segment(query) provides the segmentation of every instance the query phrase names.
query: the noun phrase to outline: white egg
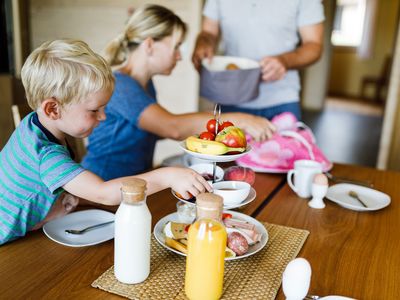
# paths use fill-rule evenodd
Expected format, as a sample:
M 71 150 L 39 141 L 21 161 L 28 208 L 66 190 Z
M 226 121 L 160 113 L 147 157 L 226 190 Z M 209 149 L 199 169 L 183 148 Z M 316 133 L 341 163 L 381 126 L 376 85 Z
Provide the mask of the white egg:
M 314 176 L 313 183 L 320 185 L 328 185 L 328 180 L 326 175 L 321 173 L 322 174 L 318 174 Z
M 282 280 L 282 285 L 283 291 L 285 295 L 287 300 L 300 300 L 304 298 L 307 294 L 309 289 L 311 277 L 311 267 L 309 263 L 306 259 L 302 258 L 296 258 L 290 262 L 285 269 Z

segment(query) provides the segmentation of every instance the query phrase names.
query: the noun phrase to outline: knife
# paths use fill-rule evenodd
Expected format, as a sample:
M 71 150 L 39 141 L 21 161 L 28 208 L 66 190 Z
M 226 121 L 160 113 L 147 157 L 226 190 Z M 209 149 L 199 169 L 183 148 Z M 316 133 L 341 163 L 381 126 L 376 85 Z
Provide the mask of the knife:
M 343 177 L 335 176 L 328 172 L 323 173 L 332 181 L 334 182 L 341 183 L 339 182 L 346 183 L 350 183 L 363 186 L 369 187 L 373 187 L 373 183 L 372 183 L 368 181 L 363 181 L 355 180 Z

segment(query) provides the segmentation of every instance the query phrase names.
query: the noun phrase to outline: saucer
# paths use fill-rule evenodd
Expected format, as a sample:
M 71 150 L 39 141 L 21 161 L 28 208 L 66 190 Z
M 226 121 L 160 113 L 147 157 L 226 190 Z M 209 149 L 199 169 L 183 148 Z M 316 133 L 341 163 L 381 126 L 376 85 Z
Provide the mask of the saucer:
M 236 204 L 238 205 L 223 206 L 223 209 L 232 209 L 241 207 L 248 204 L 253 201 L 256 197 L 256 193 L 255 189 L 251 187 L 250 190 L 249 194 L 246 199 L 245 199 L 240 203 Z M 173 196 L 179 200 L 189 204 L 195 205 L 196 201 L 196 199 L 197 198 L 193 197 L 189 199 L 185 199 L 178 197 L 178 196 L 171 188 L 171 194 L 172 192 Z

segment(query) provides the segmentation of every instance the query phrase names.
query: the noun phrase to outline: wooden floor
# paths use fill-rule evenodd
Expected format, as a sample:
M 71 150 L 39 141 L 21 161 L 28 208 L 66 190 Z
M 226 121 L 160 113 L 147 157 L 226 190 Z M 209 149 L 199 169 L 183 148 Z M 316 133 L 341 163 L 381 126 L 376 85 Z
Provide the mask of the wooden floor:
M 351 164 L 375 167 L 376 166 L 378 150 L 383 119 L 383 106 L 358 101 L 349 101 L 345 99 L 329 98 L 326 103 L 325 109 L 321 112 L 303 111 L 303 120 L 315 133 L 318 144 L 327 157 L 334 162 L 346 163 Z

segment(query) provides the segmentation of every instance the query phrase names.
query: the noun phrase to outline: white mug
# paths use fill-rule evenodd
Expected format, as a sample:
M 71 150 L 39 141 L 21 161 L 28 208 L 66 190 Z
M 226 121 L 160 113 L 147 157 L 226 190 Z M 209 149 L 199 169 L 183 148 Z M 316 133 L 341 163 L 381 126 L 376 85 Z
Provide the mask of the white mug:
M 292 189 L 298 196 L 303 198 L 307 198 L 311 196 L 311 188 L 313 179 L 316 174 L 322 173 L 322 165 L 316 161 L 310 160 L 297 160 L 294 164 L 294 169 L 290 170 L 287 174 L 287 180 L 289 185 Z M 294 175 L 294 183 L 292 178 Z

